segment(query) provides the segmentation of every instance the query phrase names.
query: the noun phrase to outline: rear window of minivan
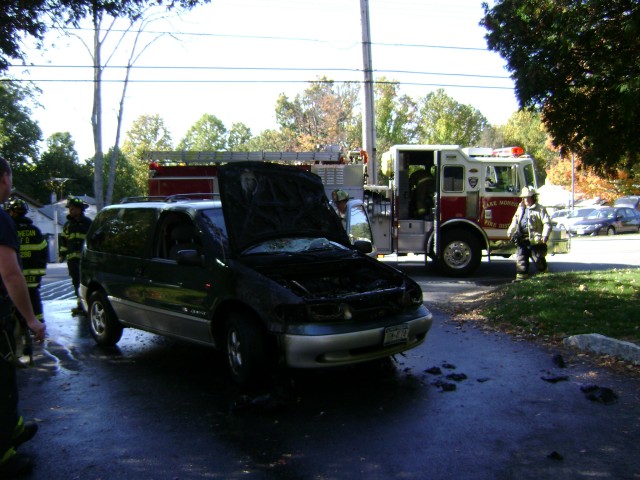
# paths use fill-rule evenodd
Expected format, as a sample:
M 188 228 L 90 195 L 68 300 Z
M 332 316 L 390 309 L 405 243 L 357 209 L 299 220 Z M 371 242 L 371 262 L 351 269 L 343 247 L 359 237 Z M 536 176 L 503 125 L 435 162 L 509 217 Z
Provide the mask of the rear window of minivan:
M 158 213 L 156 209 L 148 208 L 115 208 L 102 210 L 93 222 L 91 229 L 86 239 L 87 248 L 92 251 L 136 257 L 143 257 L 152 236 Z

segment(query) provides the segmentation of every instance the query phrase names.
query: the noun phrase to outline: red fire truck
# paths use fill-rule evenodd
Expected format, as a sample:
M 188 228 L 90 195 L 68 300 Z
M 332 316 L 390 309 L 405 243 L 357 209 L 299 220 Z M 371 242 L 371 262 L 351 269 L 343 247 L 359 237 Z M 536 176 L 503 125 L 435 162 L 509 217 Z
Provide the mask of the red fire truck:
M 533 161 L 519 146 L 500 149 L 480 148 L 462 148 L 456 145 L 396 145 L 381 156 L 381 172 L 388 180 L 388 186 L 367 186 L 367 160 L 362 152 L 342 152 L 337 149 L 321 152 L 151 152 L 146 156 L 150 161 L 149 194 L 163 196 L 180 193 L 216 193 L 216 165 L 225 162 L 255 160 L 292 163 L 318 174 L 322 178 L 328 198 L 335 188 L 348 191 L 357 221 L 348 220 L 348 232 L 356 232 L 357 239 L 372 239 L 378 256 L 390 254 L 425 254 L 425 259 L 433 259 L 442 272 L 451 276 L 467 276 L 478 268 L 484 251 L 489 256 L 510 256 L 516 249 L 505 233 L 520 201 L 520 193 L 523 186 L 537 187 Z M 549 253 L 566 253 L 570 247 L 565 231 L 554 230 L 550 238 Z
M 515 246 L 510 242 L 506 231 L 521 200 L 519 196 L 523 186 L 537 187 L 533 160 L 519 147 L 497 149 L 485 148 L 462 148 L 456 145 L 396 145 L 382 155 L 381 166 L 382 174 L 389 178 L 389 185 L 384 187 L 367 187 L 365 194 L 370 216 L 374 239 L 379 254 L 394 252 L 398 254 L 421 253 L 434 260 L 442 272 L 451 276 L 467 276 L 479 267 L 483 251 L 488 255 L 509 256 L 515 252 Z M 567 252 L 569 247 L 566 231 L 553 230 L 548 247 L 551 254 Z

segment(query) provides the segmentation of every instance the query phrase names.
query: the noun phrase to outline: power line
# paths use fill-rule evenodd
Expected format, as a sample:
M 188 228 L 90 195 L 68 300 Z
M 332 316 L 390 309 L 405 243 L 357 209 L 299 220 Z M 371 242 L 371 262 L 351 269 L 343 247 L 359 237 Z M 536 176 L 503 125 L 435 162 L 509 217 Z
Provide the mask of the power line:
M 362 73 L 362 69 L 356 68 L 323 68 L 301 67 L 237 67 L 215 66 L 170 66 L 148 65 L 143 66 L 133 65 L 129 67 L 125 65 L 112 65 L 104 68 L 111 69 L 154 70 L 201 70 L 224 71 L 275 71 L 280 72 L 284 71 L 299 72 L 341 72 Z M 457 73 L 435 72 L 426 72 L 422 71 L 374 69 L 374 73 L 387 73 L 420 75 L 447 76 L 477 78 L 498 79 L 509 79 L 509 76 L 501 75 L 492 75 Z M 17 68 L 43 68 L 47 69 L 51 68 L 72 69 L 93 69 L 94 67 L 90 65 L 61 65 L 39 64 L 32 64 L 30 65 L 10 65 L 10 67 Z
M 335 39 L 325 40 L 312 38 L 298 37 L 268 36 L 231 34 L 222 34 L 207 32 L 181 32 L 158 30 L 145 30 L 141 33 L 152 35 L 170 35 L 178 37 L 183 36 L 220 38 L 232 38 L 256 40 L 296 41 L 302 42 L 323 43 L 334 43 L 341 41 Z M 455 50 L 470 51 L 477 51 L 490 53 L 487 48 L 428 44 L 398 43 L 378 42 L 373 41 L 371 46 L 402 47 Z M 138 32 L 123 29 L 111 29 L 110 32 L 121 33 L 129 33 L 134 34 Z M 69 28 L 69 30 L 74 30 L 85 31 L 93 33 L 94 29 L 77 27 L 79 28 Z M 353 44 L 360 44 L 360 41 L 354 41 Z
M 230 80 L 218 80 L 207 79 L 203 80 L 191 79 L 162 79 L 134 80 L 130 79 L 128 83 L 167 84 L 174 84 L 178 83 L 187 84 L 274 84 L 325 83 L 354 83 L 363 84 L 364 80 L 297 80 L 289 79 L 267 80 L 263 79 L 255 80 L 236 79 Z M 478 85 L 452 84 L 396 81 L 374 81 L 374 84 L 393 84 L 403 86 L 447 87 L 486 89 L 507 90 L 513 90 L 512 86 Z M 14 81 L 21 82 L 64 83 L 94 83 L 94 79 L 13 79 L 0 79 L 0 82 Z M 123 79 L 102 79 L 101 83 L 124 83 Z

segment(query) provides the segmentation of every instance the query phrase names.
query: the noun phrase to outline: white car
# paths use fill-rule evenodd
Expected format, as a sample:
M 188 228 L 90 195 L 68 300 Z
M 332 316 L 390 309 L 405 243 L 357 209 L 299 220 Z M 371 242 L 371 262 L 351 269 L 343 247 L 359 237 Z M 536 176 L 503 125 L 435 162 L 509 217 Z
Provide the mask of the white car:
M 580 221 L 589 216 L 594 211 L 594 207 L 582 207 L 579 208 L 560 210 L 551 215 L 551 221 L 552 225 L 560 229 L 563 229 L 568 232 L 571 232 L 571 228 L 575 223 Z

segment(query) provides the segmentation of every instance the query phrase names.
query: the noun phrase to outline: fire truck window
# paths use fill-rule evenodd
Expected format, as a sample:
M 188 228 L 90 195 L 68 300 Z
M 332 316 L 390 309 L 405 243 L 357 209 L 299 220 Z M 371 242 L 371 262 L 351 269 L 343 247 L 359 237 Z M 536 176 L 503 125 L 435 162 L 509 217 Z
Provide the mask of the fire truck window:
M 523 168 L 523 171 L 525 179 L 525 185 L 528 186 L 532 187 L 537 188 L 537 184 L 534 169 L 532 164 L 525 164 Z
M 512 174 L 511 173 L 511 166 L 497 165 L 487 166 L 485 177 L 485 189 L 490 192 L 511 192 L 515 191 L 515 187 Z
M 464 168 L 460 166 L 446 166 L 443 170 L 443 183 L 442 192 L 462 192 L 464 183 Z

